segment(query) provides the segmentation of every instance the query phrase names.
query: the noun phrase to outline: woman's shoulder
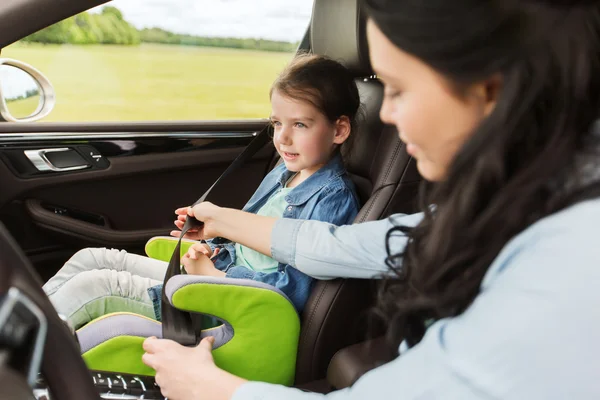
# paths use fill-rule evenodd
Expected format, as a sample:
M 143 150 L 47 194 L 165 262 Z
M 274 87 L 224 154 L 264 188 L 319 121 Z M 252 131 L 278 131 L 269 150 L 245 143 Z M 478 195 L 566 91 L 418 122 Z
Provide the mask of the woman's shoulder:
M 525 281 L 530 279 L 559 282 L 574 279 L 587 279 L 600 278 L 600 199 L 595 199 L 582 202 L 571 206 L 538 221 L 516 236 L 505 246 L 491 266 L 482 284 L 483 287 L 502 277 L 514 277 L 521 281 Z
M 569 244 L 581 243 L 583 244 L 598 237 L 600 229 L 600 198 L 580 202 L 570 206 L 562 210 L 541 219 L 522 232 L 519 236 L 522 241 L 532 241 L 541 242 L 558 237 L 569 242 Z

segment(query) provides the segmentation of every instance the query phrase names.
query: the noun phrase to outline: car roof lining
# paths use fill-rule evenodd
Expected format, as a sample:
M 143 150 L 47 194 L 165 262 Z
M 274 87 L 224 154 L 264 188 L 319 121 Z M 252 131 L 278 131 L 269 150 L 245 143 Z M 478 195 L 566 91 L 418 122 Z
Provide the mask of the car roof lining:
M 110 0 L 12 0 L 8 1 L 0 1 L 0 49 L 17 41 L 22 38 L 64 19 L 109 1 Z

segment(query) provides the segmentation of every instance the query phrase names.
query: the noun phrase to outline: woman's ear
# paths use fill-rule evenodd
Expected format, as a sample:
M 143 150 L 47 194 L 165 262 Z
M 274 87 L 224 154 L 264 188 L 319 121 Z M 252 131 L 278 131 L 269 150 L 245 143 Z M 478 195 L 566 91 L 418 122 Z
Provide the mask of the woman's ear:
M 495 108 L 502 89 L 502 77 L 499 75 L 495 75 L 484 81 L 476 84 L 474 92 L 480 104 L 483 117 L 488 117 L 492 113 Z
M 346 116 L 341 116 L 335 123 L 335 132 L 333 140 L 333 143 L 339 145 L 345 142 L 348 138 L 351 132 L 351 124 L 350 119 Z
M 503 84 L 502 76 L 498 75 L 495 75 L 486 82 L 486 104 L 484 110 L 485 116 L 488 117 L 492 113 L 495 108 L 500 96 Z

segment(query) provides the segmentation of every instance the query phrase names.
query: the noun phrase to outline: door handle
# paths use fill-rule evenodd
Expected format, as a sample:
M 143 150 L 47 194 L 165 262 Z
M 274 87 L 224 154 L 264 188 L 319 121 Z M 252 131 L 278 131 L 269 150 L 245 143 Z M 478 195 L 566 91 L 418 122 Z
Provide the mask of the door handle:
M 76 150 L 69 148 L 50 148 L 46 149 L 26 150 L 24 152 L 25 155 L 39 171 L 47 171 L 62 172 L 79 170 L 87 168 L 91 166 Z

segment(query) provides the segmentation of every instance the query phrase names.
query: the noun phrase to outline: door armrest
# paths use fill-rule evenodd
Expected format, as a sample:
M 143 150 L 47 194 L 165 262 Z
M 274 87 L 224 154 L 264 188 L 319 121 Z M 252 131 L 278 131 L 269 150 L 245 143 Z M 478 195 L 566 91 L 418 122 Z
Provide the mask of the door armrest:
M 341 349 L 334 355 L 329 365 L 327 373 L 327 382 L 337 390 L 349 387 L 365 373 L 394 359 L 395 357 L 386 342 L 383 336 L 378 338 L 363 342 Z

